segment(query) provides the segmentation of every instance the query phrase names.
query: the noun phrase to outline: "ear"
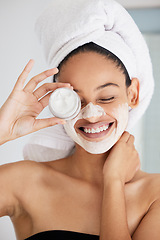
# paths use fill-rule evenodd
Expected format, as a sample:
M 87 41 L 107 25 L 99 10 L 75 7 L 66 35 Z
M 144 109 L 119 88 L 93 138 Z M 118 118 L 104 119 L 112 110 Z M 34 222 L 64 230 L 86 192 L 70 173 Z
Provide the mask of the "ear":
M 134 108 L 138 106 L 139 102 L 139 80 L 137 78 L 133 78 L 131 81 L 131 85 L 128 87 L 127 91 L 128 99 L 128 103 L 131 108 Z

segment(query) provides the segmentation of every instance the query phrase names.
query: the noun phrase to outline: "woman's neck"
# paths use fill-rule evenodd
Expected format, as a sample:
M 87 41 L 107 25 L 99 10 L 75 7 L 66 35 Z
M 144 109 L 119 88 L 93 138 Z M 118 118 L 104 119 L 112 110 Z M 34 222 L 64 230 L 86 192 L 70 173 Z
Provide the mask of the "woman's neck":
M 101 154 L 91 154 L 85 151 L 83 148 L 76 144 L 76 149 L 74 153 L 71 157 L 69 157 L 70 164 L 72 171 L 76 177 L 93 184 L 100 185 L 102 185 L 103 181 L 103 167 L 106 160 L 109 154 L 109 151 L 105 153 Z

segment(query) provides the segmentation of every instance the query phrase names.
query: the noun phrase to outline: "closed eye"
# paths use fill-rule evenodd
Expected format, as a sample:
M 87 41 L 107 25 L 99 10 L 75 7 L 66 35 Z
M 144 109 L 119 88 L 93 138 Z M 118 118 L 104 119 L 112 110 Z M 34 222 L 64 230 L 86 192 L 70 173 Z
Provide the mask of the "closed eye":
M 109 97 L 111 98 L 103 99 L 99 99 L 98 102 L 104 102 L 105 103 L 113 101 L 115 98 L 116 97 Z M 83 107 L 87 104 L 85 102 L 81 100 L 81 106 Z
M 99 99 L 99 101 L 105 102 L 114 100 L 114 97 L 110 97 L 112 98 L 103 99 Z

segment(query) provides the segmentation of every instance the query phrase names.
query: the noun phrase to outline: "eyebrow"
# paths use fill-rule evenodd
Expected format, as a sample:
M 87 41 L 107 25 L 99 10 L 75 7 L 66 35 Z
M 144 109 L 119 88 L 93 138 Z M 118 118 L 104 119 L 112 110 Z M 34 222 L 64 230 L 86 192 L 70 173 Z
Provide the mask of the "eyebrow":
M 99 90 L 109 86 L 114 86 L 119 87 L 119 85 L 114 83 L 108 83 L 101 85 L 94 90 Z
M 114 83 L 108 83 L 101 85 L 95 89 L 95 91 L 100 90 L 106 87 L 111 86 L 119 87 L 119 85 Z M 73 90 L 76 92 L 82 92 L 76 89 Z

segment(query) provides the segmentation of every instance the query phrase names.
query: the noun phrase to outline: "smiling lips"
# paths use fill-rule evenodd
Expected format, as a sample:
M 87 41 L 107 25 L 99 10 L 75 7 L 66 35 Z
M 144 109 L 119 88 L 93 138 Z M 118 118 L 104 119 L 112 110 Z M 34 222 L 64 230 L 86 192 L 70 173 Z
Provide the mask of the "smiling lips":
M 91 123 L 89 126 L 84 126 L 79 128 L 82 134 L 89 138 L 99 138 L 105 136 L 109 131 L 113 123 L 112 121 L 112 123 L 102 124 L 99 126 L 95 126 L 91 127 Z

